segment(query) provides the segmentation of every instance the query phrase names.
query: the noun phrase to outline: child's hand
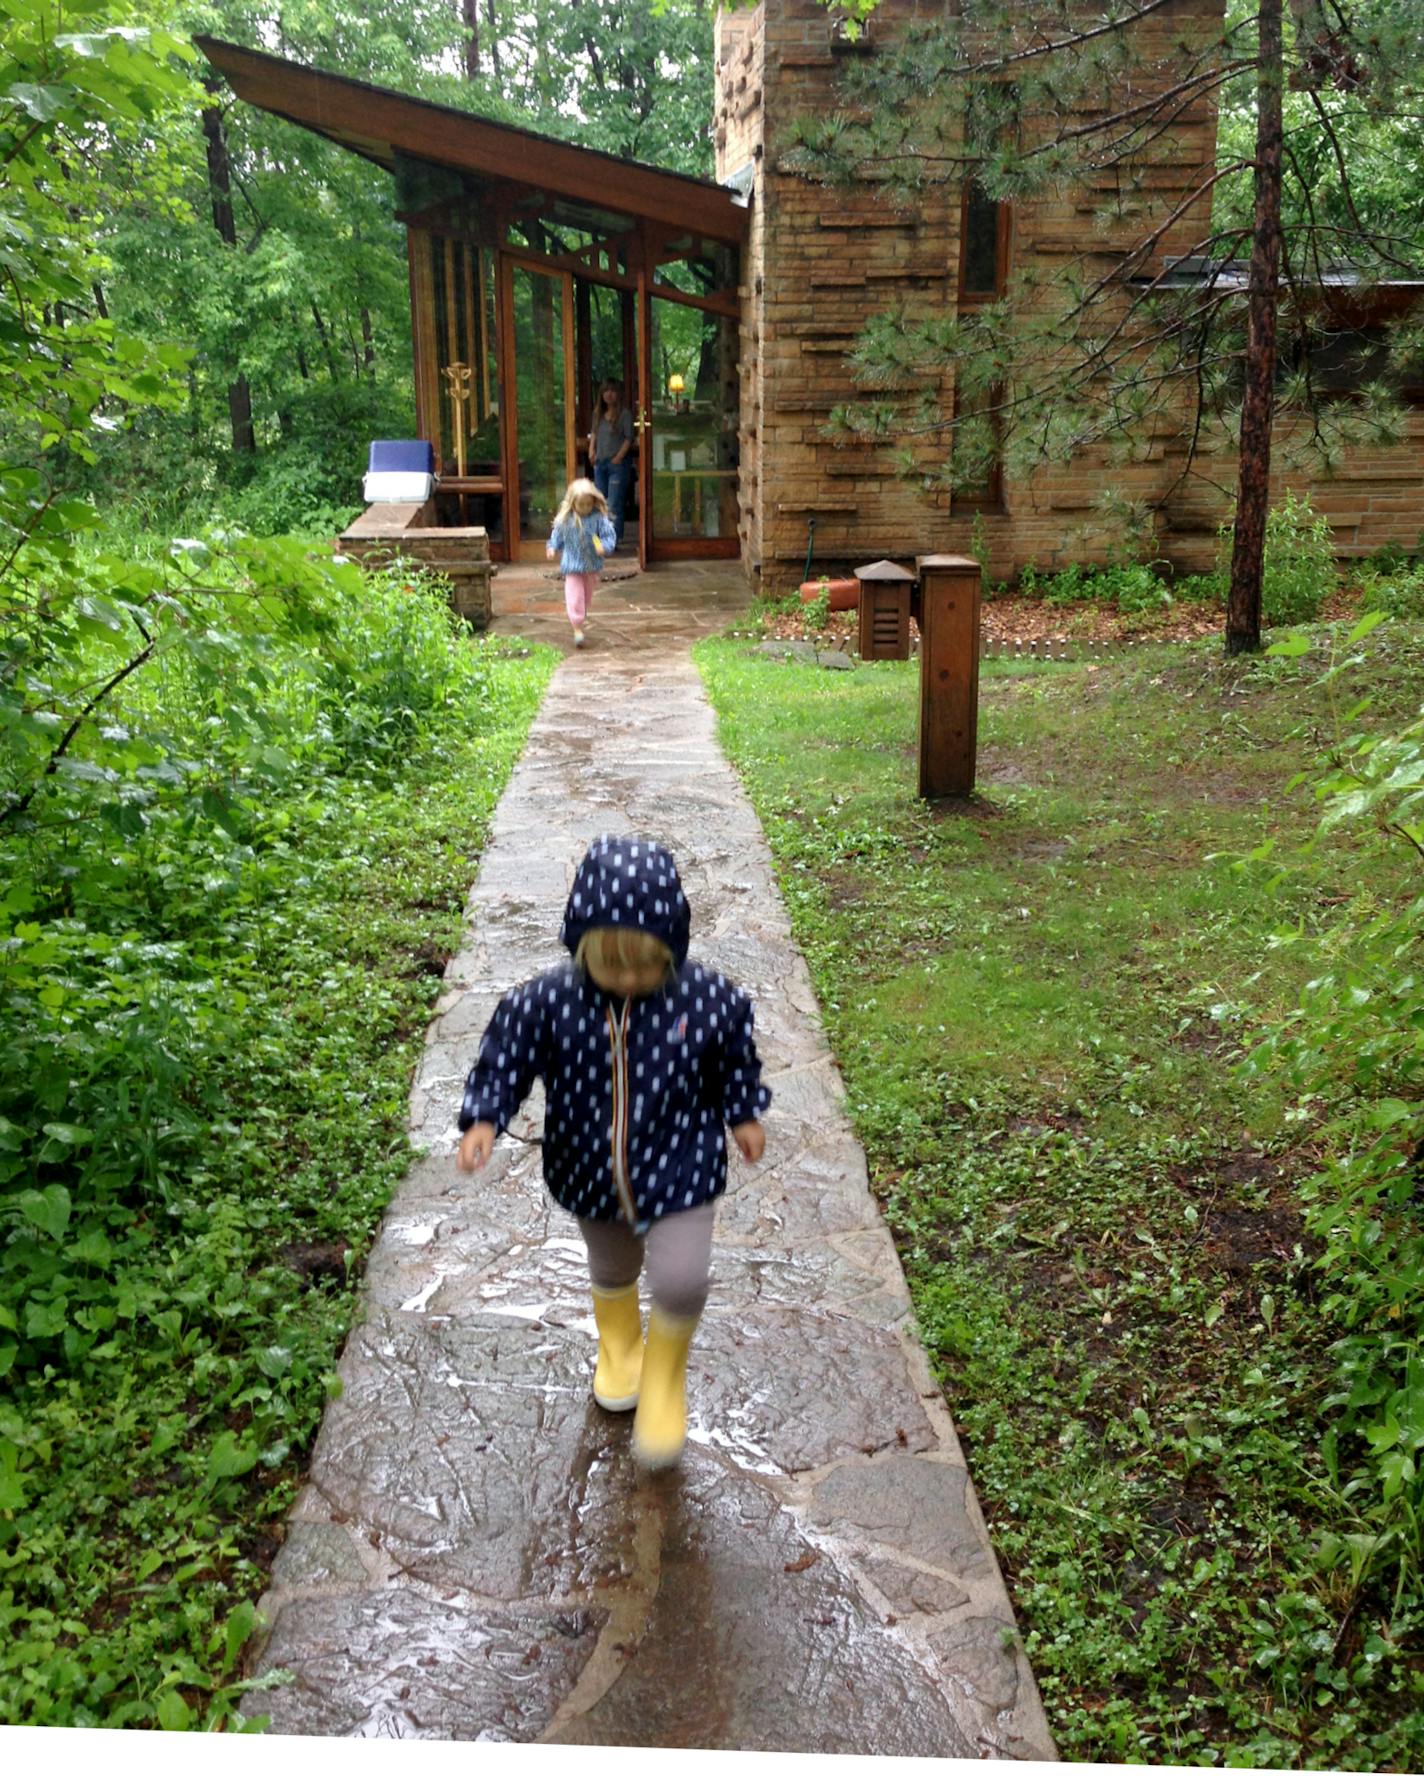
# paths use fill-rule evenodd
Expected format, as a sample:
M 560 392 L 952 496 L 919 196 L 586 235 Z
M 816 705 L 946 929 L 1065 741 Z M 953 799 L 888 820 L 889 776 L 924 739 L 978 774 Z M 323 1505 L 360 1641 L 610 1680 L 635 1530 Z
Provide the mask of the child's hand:
M 489 1160 L 496 1134 L 495 1126 L 487 1122 L 476 1122 L 466 1131 L 461 1141 L 457 1156 L 458 1169 L 467 1172 L 473 1172 L 482 1168 Z
M 553 560 L 557 558 L 555 549 L 546 546 L 546 559 Z
M 763 1156 L 765 1145 L 765 1136 L 763 1126 L 757 1120 L 749 1120 L 734 1126 L 731 1130 L 732 1136 L 744 1160 L 749 1164 L 756 1164 Z

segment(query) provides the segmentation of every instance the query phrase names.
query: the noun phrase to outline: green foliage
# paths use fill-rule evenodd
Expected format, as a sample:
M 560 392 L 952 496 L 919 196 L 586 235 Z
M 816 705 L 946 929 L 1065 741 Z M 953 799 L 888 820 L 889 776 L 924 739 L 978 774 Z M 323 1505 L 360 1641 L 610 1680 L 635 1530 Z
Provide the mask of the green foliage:
M 1287 490 L 1283 502 L 1272 507 L 1267 515 L 1262 593 L 1262 618 L 1271 627 L 1312 622 L 1318 617 L 1323 603 L 1339 583 L 1329 522 L 1325 515 L 1315 513 L 1308 495 Z M 1224 598 L 1229 579 L 1233 530 L 1229 521 L 1220 528 L 1216 576 Z
M 1301 1117 L 1326 1117 L 1320 1133 L 1327 1163 L 1306 1185 L 1309 1230 L 1321 1243 L 1322 1313 L 1335 1327 L 1336 1384 L 1324 1403 L 1329 1422 L 1322 1444 L 1332 1484 L 1357 1520 L 1351 1534 L 1327 1538 L 1321 1564 L 1346 1575 L 1355 1593 L 1381 1565 L 1389 1570 L 1401 1594 L 1424 1590 L 1424 1314 L 1424 1221 L 1420 1166 L 1424 1150 L 1424 972 L 1419 969 L 1424 903 L 1416 878 L 1399 894 L 1380 894 L 1388 852 L 1403 847 L 1417 874 L 1424 847 L 1424 718 L 1380 734 L 1357 727 L 1358 709 L 1332 753 L 1307 775 L 1320 809 L 1319 838 L 1345 830 L 1360 834 L 1362 886 L 1339 914 L 1307 942 L 1315 972 L 1297 1007 L 1253 1053 L 1247 1070 L 1252 1078 L 1278 1071 L 1298 1097 Z M 1276 942 L 1303 946 L 1306 934 L 1286 928 Z M 1351 639 L 1363 638 L 1382 615 L 1364 617 Z
M 107 499 L 108 520 L 73 488 L 106 467 L 117 427 L 158 471 L 178 460 L 165 416 L 184 396 L 185 353 L 157 344 L 152 312 L 104 313 L 116 212 L 146 215 L 152 256 L 162 264 L 183 221 L 172 150 L 198 103 L 174 37 L 134 25 L 120 0 L 63 12 L 45 0 L 8 0 L 0 58 L 0 773 L 0 1568 L 0 1720 L 33 1724 L 232 1728 L 248 1685 L 239 1673 L 278 1519 L 291 1502 L 351 1310 L 350 1283 L 390 1187 L 405 1167 L 408 1078 L 490 811 L 526 730 L 551 660 L 469 640 L 440 587 L 399 571 L 371 577 L 295 540 L 217 530 L 169 546 L 156 526 L 178 475 L 153 472 L 143 502 Z
M 1086 602 L 1113 603 L 1119 611 L 1126 613 L 1149 611 L 1169 607 L 1173 601 L 1172 595 L 1153 569 L 1145 564 L 1095 566 L 1075 564 L 1046 577 L 1029 565 L 1020 576 L 1019 588 L 1025 595 L 1042 597 L 1049 605 L 1060 606 Z
M 1314 873 L 1293 872 L 1267 897 L 1256 873 L 1209 860 L 1295 835 L 1300 817 L 1278 794 L 1309 753 L 1339 691 L 1299 658 L 1222 662 L 1201 646 L 1148 648 L 1123 660 L 1020 678 L 986 668 L 980 699 L 981 803 L 962 811 L 920 803 L 913 794 L 915 666 L 875 665 L 843 678 L 712 642 L 697 649 L 727 747 L 763 821 L 882 1205 L 904 1262 L 919 1326 L 954 1413 L 1061 1754 L 1159 1764 L 1411 1769 L 1424 1751 L 1421 1588 L 1377 1560 L 1345 1433 L 1327 1443 L 1340 1360 L 1299 1192 L 1319 1163 L 1316 1123 L 1279 1067 L 1246 1080 L 1231 1065 L 1323 969 L 1310 943 L 1270 945 L 1277 927 L 1323 932 L 1365 882 L 1381 906 L 1410 904 L 1409 856 L 1342 820 L 1319 838 Z M 1385 732 L 1414 719 L 1424 636 L 1391 626 L 1357 642 L 1359 682 Z
M 1408 619 L 1424 619 L 1424 565 L 1397 566 L 1378 573 L 1362 573 L 1358 576 L 1364 587 L 1363 603 L 1365 610 Z
M 0 1660 L 0 1717 L 68 1725 L 229 1726 L 244 1689 L 231 1669 L 261 1583 L 262 1527 L 284 1511 L 330 1385 L 333 1355 L 351 1312 L 347 1279 L 407 1158 L 402 1131 L 409 1073 L 485 825 L 550 668 L 546 654 L 522 661 L 461 635 L 439 586 L 305 561 L 301 547 L 234 539 L 126 578 L 122 596 L 89 588 L 14 625 L 7 663 L 0 915 L 0 1357 L 13 1393 L 0 1414 L 0 1599 L 9 1632 Z M 145 650 L 153 650 L 91 711 L 93 691 Z
M 803 604 L 803 619 L 806 628 L 814 632 L 824 631 L 829 621 L 830 612 L 829 595 L 829 580 L 823 575 L 815 597 Z

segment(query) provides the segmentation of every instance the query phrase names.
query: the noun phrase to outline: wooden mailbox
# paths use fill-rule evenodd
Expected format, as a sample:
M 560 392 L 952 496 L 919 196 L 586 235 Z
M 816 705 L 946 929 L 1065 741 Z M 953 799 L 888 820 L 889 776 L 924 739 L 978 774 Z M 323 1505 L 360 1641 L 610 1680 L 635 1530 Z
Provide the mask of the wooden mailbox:
M 882 560 L 854 570 L 860 585 L 859 652 L 863 660 L 909 659 L 910 596 L 915 576 L 906 569 L 889 560 Z
M 954 555 L 931 555 L 917 558 L 920 581 L 920 712 L 918 758 L 918 793 L 923 797 L 965 797 L 973 792 L 976 760 L 981 568 L 975 559 Z

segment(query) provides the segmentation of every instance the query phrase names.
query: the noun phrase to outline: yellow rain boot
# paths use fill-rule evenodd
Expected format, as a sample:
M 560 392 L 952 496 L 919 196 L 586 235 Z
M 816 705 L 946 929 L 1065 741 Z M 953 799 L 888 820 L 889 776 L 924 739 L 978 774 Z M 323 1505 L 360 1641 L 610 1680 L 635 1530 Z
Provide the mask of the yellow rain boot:
M 599 1349 L 593 1384 L 594 1399 L 605 1409 L 616 1412 L 630 1410 L 637 1404 L 643 1355 L 642 1331 L 636 1282 L 621 1289 L 609 1290 L 592 1289 L 594 1314 L 599 1334 Z
M 688 1351 L 698 1317 L 680 1318 L 662 1313 L 655 1305 L 650 1312 L 643 1367 L 642 1389 L 634 1422 L 632 1443 L 634 1456 L 645 1468 L 664 1468 L 676 1465 L 682 1453 L 686 1432 L 685 1382 Z

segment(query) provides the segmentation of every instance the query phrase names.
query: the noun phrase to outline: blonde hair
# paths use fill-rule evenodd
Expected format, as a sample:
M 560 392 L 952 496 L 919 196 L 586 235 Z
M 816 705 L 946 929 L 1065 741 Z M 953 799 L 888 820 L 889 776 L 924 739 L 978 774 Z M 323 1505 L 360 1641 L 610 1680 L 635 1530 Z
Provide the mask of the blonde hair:
M 635 968 L 657 963 L 663 966 L 669 979 L 676 973 L 674 957 L 667 944 L 653 934 L 639 928 L 624 926 L 598 926 L 586 931 L 575 949 L 574 962 L 580 973 L 588 974 L 590 956 L 596 968 Z
M 573 511 L 576 501 L 585 497 L 591 499 L 597 512 L 604 516 L 609 513 L 606 498 L 598 489 L 593 481 L 586 479 L 576 479 L 569 484 L 554 521 L 556 527 L 564 523 Z

